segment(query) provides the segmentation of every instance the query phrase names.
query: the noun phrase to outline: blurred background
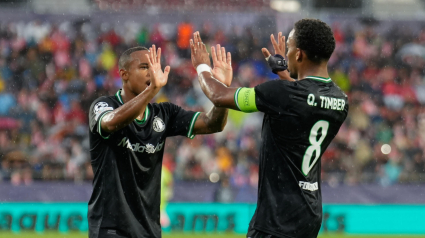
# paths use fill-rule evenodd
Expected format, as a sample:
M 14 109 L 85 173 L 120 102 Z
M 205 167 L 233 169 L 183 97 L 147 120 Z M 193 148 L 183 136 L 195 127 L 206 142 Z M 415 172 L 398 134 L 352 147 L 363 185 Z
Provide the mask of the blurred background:
M 99 0 L 0 0 L 0 237 L 23 237 L 26 231 L 37 231 L 38 237 L 51 230 L 63 235 L 75 230 L 77 236 L 87 236 L 87 203 L 91 193 L 92 170 L 89 157 L 88 110 L 93 100 L 101 96 L 114 94 L 121 86 L 117 63 L 120 53 L 131 47 L 156 45 L 163 49 L 163 65 L 171 65 L 171 73 L 167 84 L 155 98 L 154 102 L 172 102 L 188 110 L 205 111 L 212 105 L 203 94 L 190 60 L 189 40 L 197 29 L 208 46 L 220 44 L 232 53 L 234 76 L 232 87 L 250 87 L 277 78 L 270 71 L 261 53 L 262 46 L 271 50 L 270 34 L 281 31 L 287 36 L 296 21 L 303 18 L 318 18 L 328 23 L 334 31 L 336 49 L 329 63 L 330 78 L 349 96 L 350 108 L 348 117 L 337 136 L 322 157 L 322 188 L 324 207 L 322 237 L 338 237 L 346 234 L 425 235 L 425 29 L 425 0 L 218 0 L 214 1 L 198 0 Z M 192 140 L 182 137 L 167 138 L 163 166 L 163 215 L 161 219 L 166 237 L 200 232 L 202 237 L 208 233 L 244 234 L 255 208 L 258 180 L 258 159 L 263 113 L 246 114 L 231 110 L 225 131 L 216 135 L 197 136 Z

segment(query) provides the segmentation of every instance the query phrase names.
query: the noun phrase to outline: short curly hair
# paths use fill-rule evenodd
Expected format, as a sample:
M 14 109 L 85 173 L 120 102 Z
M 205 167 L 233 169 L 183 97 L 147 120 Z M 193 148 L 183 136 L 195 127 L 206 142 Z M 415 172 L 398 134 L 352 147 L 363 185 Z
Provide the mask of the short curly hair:
M 318 63 L 329 60 L 335 48 L 335 41 L 332 30 L 329 25 L 322 21 L 318 19 L 303 19 L 295 22 L 294 32 L 294 36 L 297 48 L 299 48 L 304 51 L 309 59 L 314 62 Z

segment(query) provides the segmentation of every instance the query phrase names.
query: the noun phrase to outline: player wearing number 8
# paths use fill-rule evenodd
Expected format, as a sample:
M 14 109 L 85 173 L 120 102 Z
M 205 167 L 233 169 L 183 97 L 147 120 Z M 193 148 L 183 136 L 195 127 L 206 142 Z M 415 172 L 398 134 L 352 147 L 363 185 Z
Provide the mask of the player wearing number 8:
M 262 128 L 262 141 L 260 153 L 260 162 L 257 209 L 250 223 L 247 237 L 257 238 L 262 237 L 309 238 L 317 237 L 322 222 L 322 202 L 320 181 L 321 167 L 320 158 L 338 132 L 348 113 L 348 103 L 347 96 L 328 76 L 327 63 L 335 47 L 335 42 L 331 28 L 323 21 L 312 19 L 304 19 L 297 22 L 288 37 L 287 68 L 285 63 L 280 62 L 286 54 L 285 37 L 279 33 L 277 42 L 273 35 L 270 35 L 276 56 L 270 57 L 269 51 L 263 47 L 262 52 L 268 61 L 277 61 L 269 64 L 280 79 L 271 81 L 258 85 L 254 88 L 234 88 L 224 86 L 215 79 L 214 72 L 206 71 L 199 72 L 199 81 L 204 92 L 216 107 L 224 107 L 245 112 L 253 112 L 260 111 L 265 113 Z M 192 53 L 192 61 L 195 67 L 209 63 L 208 52 L 197 42 L 202 42 L 198 33 L 194 33 L 194 41 L 191 45 Z M 211 48 L 214 66 L 222 61 L 221 47 L 217 45 L 217 49 Z

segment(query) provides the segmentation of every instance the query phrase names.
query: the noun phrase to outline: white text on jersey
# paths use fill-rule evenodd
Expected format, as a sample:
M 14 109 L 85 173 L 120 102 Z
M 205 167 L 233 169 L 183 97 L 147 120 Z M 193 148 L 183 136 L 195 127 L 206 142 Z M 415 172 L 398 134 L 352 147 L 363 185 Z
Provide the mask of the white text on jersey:
M 334 110 L 343 111 L 345 107 L 345 100 L 343 99 L 334 98 L 332 97 L 320 96 L 320 100 L 321 100 L 320 106 L 321 108 Z M 317 104 L 315 101 L 315 95 L 313 94 L 309 94 L 307 98 L 307 104 L 311 106 L 317 106 Z
M 330 97 L 320 96 L 321 102 L 321 108 L 336 110 L 342 111 L 343 109 L 344 111 L 345 104 L 345 100 L 343 99 L 339 99 Z
M 302 189 L 310 191 L 314 191 L 318 190 L 318 184 L 316 181 L 315 183 L 311 183 L 303 181 L 299 181 L 299 185 Z
M 135 152 L 142 152 L 146 151 L 148 153 L 154 153 L 159 151 L 163 148 L 164 142 L 160 143 L 155 146 L 151 144 L 146 144 L 146 146 L 143 146 L 138 143 L 132 145 L 127 137 L 124 137 L 118 145 L 119 146 L 125 147 Z

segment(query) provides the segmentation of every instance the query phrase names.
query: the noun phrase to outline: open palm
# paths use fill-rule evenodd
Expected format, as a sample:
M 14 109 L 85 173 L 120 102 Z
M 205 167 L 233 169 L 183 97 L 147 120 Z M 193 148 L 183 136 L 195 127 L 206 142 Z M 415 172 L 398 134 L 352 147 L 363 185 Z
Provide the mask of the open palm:
M 167 84 L 169 72 L 170 72 L 170 66 L 166 66 L 163 72 L 161 66 L 160 62 L 161 52 L 161 48 L 158 48 L 158 51 L 156 51 L 156 47 L 157 46 L 153 45 L 152 46 L 149 50 L 149 54 L 147 54 L 149 61 L 149 72 L 151 76 L 151 85 L 155 88 L 161 88 Z
M 233 78 L 233 72 L 231 64 L 231 56 L 230 52 L 226 52 L 224 47 L 221 47 L 218 43 L 216 47 L 217 48 L 211 47 L 212 57 L 214 68 L 212 69 L 212 73 L 215 78 L 226 85 L 226 86 L 230 86 Z
M 278 54 L 284 57 L 285 57 L 286 51 L 286 49 L 285 36 L 282 36 L 282 32 L 279 32 L 278 35 L 278 41 L 276 41 L 273 34 L 271 34 L 270 38 L 276 55 L 277 54 Z M 269 57 L 271 55 L 267 48 L 262 48 L 262 52 L 265 58 Z

